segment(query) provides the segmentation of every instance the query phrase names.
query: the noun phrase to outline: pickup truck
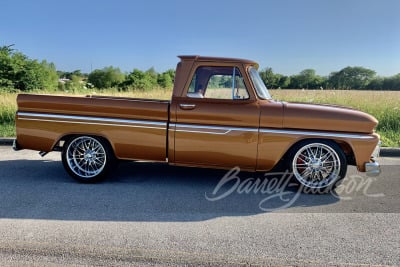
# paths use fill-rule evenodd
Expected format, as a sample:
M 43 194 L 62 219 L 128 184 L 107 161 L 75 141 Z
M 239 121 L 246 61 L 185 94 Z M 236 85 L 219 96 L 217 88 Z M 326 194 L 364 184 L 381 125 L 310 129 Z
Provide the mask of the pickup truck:
M 27 149 L 40 151 L 42 156 L 51 151 L 60 151 L 64 167 L 71 176 L 81 182 L 97 182 L 113 171 L 114 163 L 118 160 L 138 160 L 167 162 L 172 165 L 229 169 L 237 166 L 246 171 L 269 171 L 279 163 L 284 165 L 299 185 L 309 189 L 322 189 L 331 188 L 346 175 L 347 165 L 356 165 L 359 171 L 372 175 L 380 174 L 380 167 L 376 159 L 379 153 L 379 136 L 374 130 L 378 122 L 373 116 L 353 109 L 338 106 L 280 102 L 272 99 L 258 72 L 258 64 L 252 60 L 195 56 L 179 56 L 171 101 L 117 97 L 91 96 L 84 97 L 24 94 L 19 94 L 17 98 L 16 128 L 17 136 L 14 143 L 14 150 Z

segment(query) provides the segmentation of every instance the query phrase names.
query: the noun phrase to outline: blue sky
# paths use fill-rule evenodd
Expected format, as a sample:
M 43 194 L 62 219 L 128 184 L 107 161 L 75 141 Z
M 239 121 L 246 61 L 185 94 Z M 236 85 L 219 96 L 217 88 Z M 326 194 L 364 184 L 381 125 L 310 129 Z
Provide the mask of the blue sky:
M 178 55 L 189 54 L 246 58 L 259 62 L 261 68 L 272 67 L 275 72 L 287 75 L 296 74 L 307 68 L 314 68 L 321 76 L 348 66 L 361 66 L 373 69 L 380 75 L 388 76 L 400 73 L 400 0 L 238 0 L 204 0 L 200 1 L 182 0 L 159 1 L 149 0 L 80 1 L 74 0 L 67 1 L 45 0 L 30 1 L 18 0 L 2 0 L 0 6 L 0 45 L 15 44 L 15 48 L 32 58 L 47 60 L 56 63 L 57 69 L 71 71 L 78 69 L 87 72 L 94 69 L 112 65 L 124 71 L 130 71 L 134 68 L 145 70 L 153 66 L 159 72 L 175 67 Z

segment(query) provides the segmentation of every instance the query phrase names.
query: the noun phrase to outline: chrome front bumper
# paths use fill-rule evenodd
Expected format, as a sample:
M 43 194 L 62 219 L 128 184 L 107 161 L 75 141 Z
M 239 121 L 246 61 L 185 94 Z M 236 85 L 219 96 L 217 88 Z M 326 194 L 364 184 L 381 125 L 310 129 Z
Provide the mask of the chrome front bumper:
M 376 158 L 378 158 L 380 154 L 381 141 L 379 141 L 379 142 L 374 150 L 372 155 L 371 156 L 371 162 L 365 163 L 365 168 L 367 176 L 378 176 L 381 172 L 380 165 L 376 160 Z
M 377 176 L 381 173 L 380 164 L 376 161 L 372 161 L 374 162 L 365 163 L 365 168 L 367 177 L 368 176 Z

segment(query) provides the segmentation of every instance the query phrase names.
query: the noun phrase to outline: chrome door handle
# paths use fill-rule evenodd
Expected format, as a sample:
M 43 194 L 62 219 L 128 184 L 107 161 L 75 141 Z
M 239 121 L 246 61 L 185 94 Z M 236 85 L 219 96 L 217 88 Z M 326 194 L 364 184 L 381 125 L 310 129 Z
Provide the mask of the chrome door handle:
M 194 104 L 181 104 L 179 105 L 181 109 L 186 110 L 191 110 L 195 108 L 197 106 Z

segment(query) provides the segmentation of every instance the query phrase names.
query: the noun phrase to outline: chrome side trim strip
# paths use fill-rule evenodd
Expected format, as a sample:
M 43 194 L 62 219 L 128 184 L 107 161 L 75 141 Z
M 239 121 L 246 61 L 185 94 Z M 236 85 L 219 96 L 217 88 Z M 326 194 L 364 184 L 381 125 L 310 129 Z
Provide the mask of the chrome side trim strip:
M 142 120 L 137 120 L 121 119 L 113 118 L 93 117 L 87 116 L 69 115 L 53 114 L 39 113 L 21 112 L 17 113 L 19 121 L 20 120 L 41 121 L 63 123 L 80 124 L 84 123 L 85 124 L 96 125 L 129 127 L 140 128 L 161 129 L 165 130 L 167 126 L 167 122 L 148 121 Z
M 264 133 L 280 134 L 299 135 L 313 136 L 334 137 L 344 138 L 357 139 L 363 139 L 365 140 L 370 139 L 374 139 L 374 137 L 366 134 L 365 135 L 359 134 L 339 133 L 320 132 L 310 131 L 289 130 L 279 129 L 269 129 L 263 128 L 259 130 L 261 131 L 259 132 Z
M 177 123 L 179 124 L 170 124 L 170 129 L 173 130 L 171 128 L 175 128 L 175 131 L 178 132 L 199 133 L 204 134 L 225 135 L 230 133 L 234 131 L 249 132 L 258 132 L 258 129 L 254 128 L 231 127 L 203 125 L 181 124 Z
M 167 127 L 167 122 L 150 121 L 142 120 L 135 120 L 111 118 L 70 115 L 39 113 L 23 112 L 17 112 L 18 119 L 23 120 L 53 122 L 62 123 L 81 124 L 83 123 L 93 125 L 128 127 L 139 128 L 160 129 L 165 130 Z M 169 130 L 174 130 L 177 132 L 182 132 L 206 134 L 221 135 L 226 135 L 234 131 L 241 132 L 258 132 L 257 128 L 234 127 L 207 125 L 199 125 L 189 124 L 171 123 Z M 325 132 L 307 131 L 295 130 L 275 129 L 261 128 L 260 133 L 297 135 L 314 136 L 332 137 L 356 139 L 364 139 L 362 140 L 374 139 L 374 137 L 366 134 L 336 133 Z
M 258 132 L 258 129 L 254 128 L 234 127 L 219 126 L 203 125 L 181 124 L 177 123 L 173 124 L 171 122 L 169 130 L 174 130 L 177 132 L 182 132 L 199 133 L 208 134 L 225 135 L 233 131 L 252 132 Z M 299 135 L 312 136 L 333 137 L 342 138 L 357 139 L 361 139 L 365 140 L 374 139 L 374 137 L 367 134 L 336 133 L 330 132 L 305 131 L 297 130 L 273 129 L 265 128 L 261 128 L 260 133 L 280 134 Z
M 132 98 L 116 97 L 98 96 L 91 95 L 85 97 L 95 99 L 110 100 L 127 101 L 134 102 L 138 102 L 155 103 L 168 104 L 171 102 L 168 100 L 154 100 L 150 99 Z

